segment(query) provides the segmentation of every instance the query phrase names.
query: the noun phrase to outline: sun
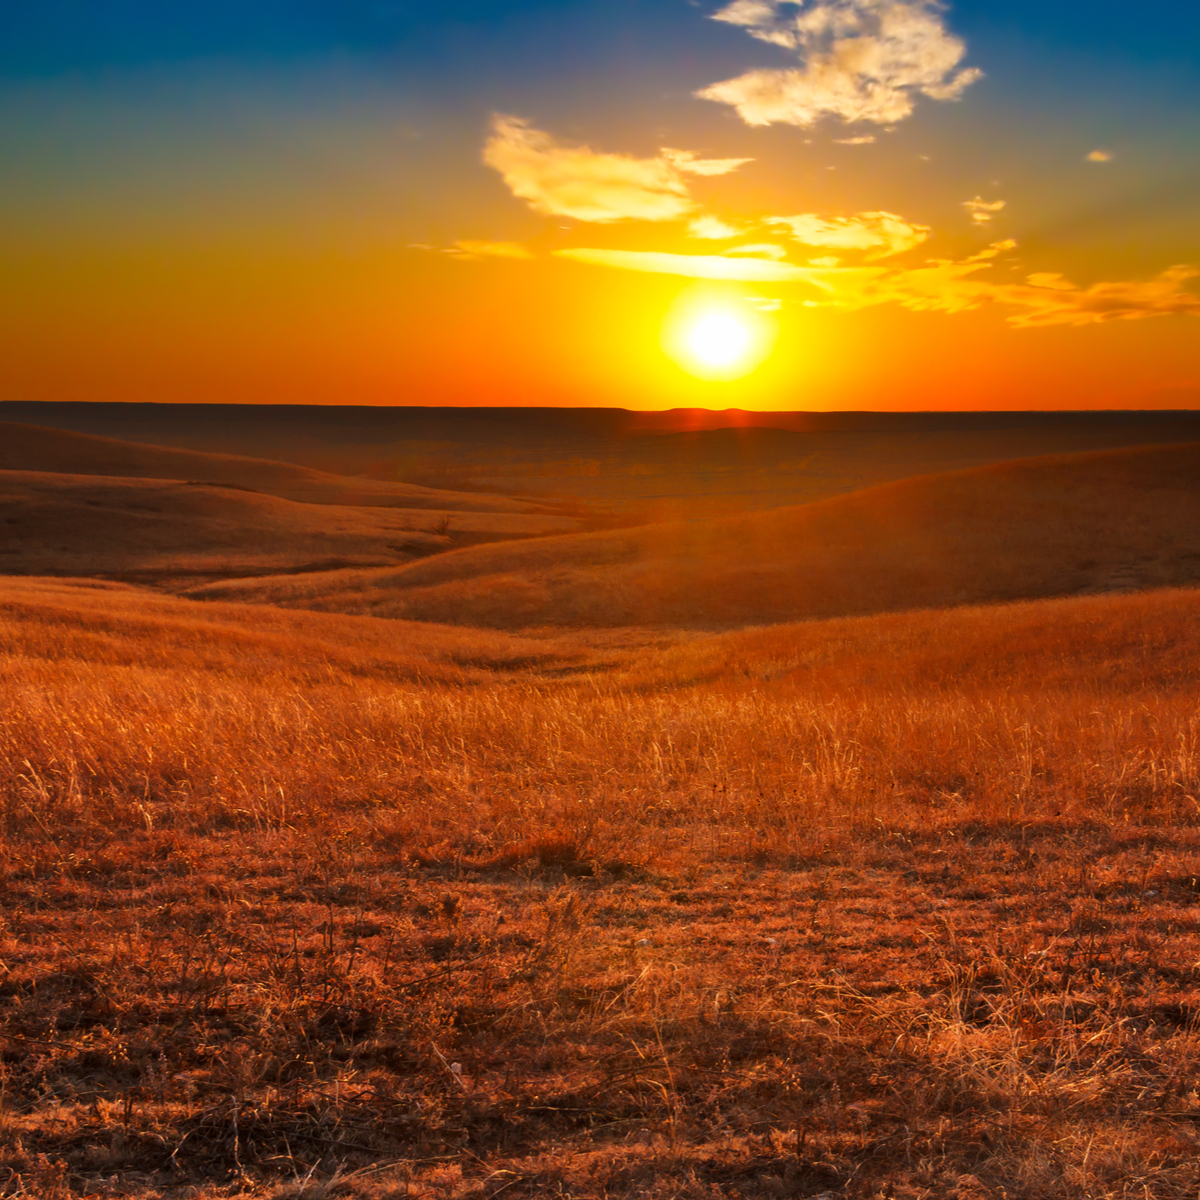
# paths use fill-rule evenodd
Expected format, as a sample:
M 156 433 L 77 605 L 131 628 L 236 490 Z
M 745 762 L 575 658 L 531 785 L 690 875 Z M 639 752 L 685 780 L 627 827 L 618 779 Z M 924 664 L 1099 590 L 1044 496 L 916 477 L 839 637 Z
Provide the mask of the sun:
M 739 296 L 715 295 L 702 291 L 686 293 L 677 300 L 668 313 L 663 325 L 662 344 L 665 353 L 690 374 L 706 380 L 734 380 L 750 374 L 767 358 L 773 348 L 776 332 L 775 322 L 751 301 Z
M 753 330 L 739 314 L 728 311 L 715 310 L 698 315 L 684 334 L 688 353 L 700 364 L 713 370 L 728 370 L 745 358 L 753 342 Z

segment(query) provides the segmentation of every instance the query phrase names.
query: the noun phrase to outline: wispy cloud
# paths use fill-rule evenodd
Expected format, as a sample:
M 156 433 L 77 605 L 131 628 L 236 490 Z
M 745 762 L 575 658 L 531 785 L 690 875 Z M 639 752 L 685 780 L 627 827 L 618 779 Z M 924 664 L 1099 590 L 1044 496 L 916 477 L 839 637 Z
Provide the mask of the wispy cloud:
M 911 310 L 956 314 L 995 303 L 1010 310 L 1007 320 L 1014 326 L 1086 325 L 1175 314 L 1200 315 L 1200 296 L 1183 286 L 1200 275 L 1200 268 L 1177 265 L 1149 280 L 1101 282 L 1083 288 L 1054 273 L 1031 274 L 1025 283 L 998 282 L 986 276 L 998 258 L 1015 248 L 1015 243 L 1007 239 L 963 260 L 933 260 L 916 268 L 875 265 L 842 266 L 831 260 L 816 261 L 806 266 L 733 255 L 686 255 L 654 252 L 589 249 L 559 250 L 555 255 L 577 262 L 620 269 L 715 280 L 808 285 L 812 290 L 797 297 L 803 306 L 853 310 L 893 303 Z
M 510 242 L 494 242 L 474 240 L 460 240 L 446 252 L 458 257 L 473 259 L 492 257 L 513 260 L 530 260 L 536 257 L 528 248 L 518 243 Z
M 754 70 L 698 91 L 697 96 L 733 106 L 748 125 L 783 123 L 809 127 L 828 114 L 848 121 L 867 121 L 889 125 L 910 116 L 918 94 L 941 100 L 956 99 L 983 74 L 975 68 L 957 69 L 966 52 L 963 42 L 946 31 L 937 0 L 735 0 L 715 14 L 713 19 L 745 28 L 753 37 L 796 53 L 802 62 L 801 68 Z
M 1189 265 L 1176 265 L 1147 280 L 1100 282 L 1082 289 L 1059 276 L 1029 276 L 1030 286 L 1017 285 L 997 290 L 996 299 L 1003 303 L 1018 305 L 1026 311 L 1009 318 L 1014 325 L 1033 326 L 1058 324 L 1085 325 L 1117 320 L 1129 320 L 1161 315 L 1184 314 L 1200 316 L 1200 296 L 1184 289 L 1184 284 L 1200 275 L 1200 269 Z
M 994 215 L 1005 208 L 1007 203 L 1003 200 L 987 201 L 978 196 L 973 199 L 963 202 L 963 206 L 969 213 L 973 222 L 980 225 L 989 223 L 993 219 Z
M 688 151 L 667 149 L 651 160 L 595 151 L 587 146 L 566 146 L 518 117 L 496 114 L 483 154 L 484 162 L 500 172 L 512 192 L 540 213 L 599 223 L 624 220 L 665 221 L 682 218 L 695 210 L 686 176 L 723 176 L 751 159 L 703 159 Z
M 712 240 L 725 240 L 741 236 L 742 230 L 714 216 L 706 214 L 695 218 L 688 224 L 688 233 L 691 238 Z
M 836 144 L 847 145 L 858 145 L 875 144 L 876 138 L 872 135 L 839 139 L 834 139 Z
M 1111 152 L 1101 148 L 1097 148 L 1088 153 L 1086 157 L 1087 161 L 1098 163 L 1106 163 L 1112 160 L 1113 156 Z
M 912 249 L 924 242 L 932 232 L 927 226 L 913 224 L 895 214 L 884 211 L 862 213 L 848 217 L 824 217 L 811 213 L 767 218 L 767 223 L 788 228 L 792 237 L 802 244 L 833 249 L 869 251 L 869 258 L 885 257 Z
M 717 255 L 691 255 L 650 251 L 630 251 L 596 248 L 578 248 L 552 251 L 555 256 L 576 262 L 619 269 L 702 279 L 756 282 L 812 282 L 821 286 L 817 279 L 821 272 L 811 268 L 749 256 Z
M 724 253 L 729 256 L 744 256 L 762 258 L 777 261 L 787 259 L 787 252 L 784 247 L 770 243 L 750 243 L 727 248 Z

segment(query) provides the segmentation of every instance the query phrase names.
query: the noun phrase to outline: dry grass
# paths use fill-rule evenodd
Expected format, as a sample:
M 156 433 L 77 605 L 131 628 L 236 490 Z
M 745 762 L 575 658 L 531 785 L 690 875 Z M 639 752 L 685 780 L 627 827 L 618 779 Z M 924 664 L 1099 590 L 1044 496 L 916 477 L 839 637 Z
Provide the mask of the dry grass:
M 701 1197 L 1183 1197 L 1197 1191 L 1200 814 L 1200 596 L 1182 591 L 834 621 L 628 647 L 173 600 L 122 587 L 7 580 L 0 591 L 0 857 L 3 868 L 1 1192 L 26 1196 Z
M 1200 446 L 1186 445 L 1040 458 L 904 481 L 809 505 L 735 518 L 654 525 L 614 532 L 575 535 L 462 550 L 395 569 L 326 572 L 305 577 L 217 583 L 191 595 L 508 629 L 547 624 L 605 626 L 662 624 L 707 629 L 801 619 L 1193 583 L 1200 576 L 1200 511 Z

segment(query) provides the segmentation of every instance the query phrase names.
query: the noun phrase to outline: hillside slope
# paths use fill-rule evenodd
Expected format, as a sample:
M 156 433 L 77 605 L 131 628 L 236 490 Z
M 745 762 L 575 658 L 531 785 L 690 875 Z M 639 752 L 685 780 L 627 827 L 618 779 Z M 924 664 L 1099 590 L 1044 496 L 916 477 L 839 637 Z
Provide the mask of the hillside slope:
M 1190 583 L 1200 579 L 1200 444 L 1042 457 L 903 481 L 808 505 L 719 520 L 683 522 L 466 549 L 396 569 L 322 573 L 299 580 L 283 579 L 213 585 L 190 594 L 320 609 L 492 626 L 660 624 L 709 628 Z
M 505 496 L 444 490 L 416 485 L 340 476 L 298 465 L 249 457 L 169 448 L 22 424 L 0 422 L 0 470 L 182 480 L 247 488 L 306 503 L 405 508 L 450 513 L 476 513 L 536 516 L 538 520 L 514 523 L 514 534 L 576 529 L 578 523 L 556 513 L 552 507 Z
M 302 503 L 225 486 L 158 480 L 0 470 L 0 573 L 7 575 L 93 575 L 150 580 L 297 571 L 333 566 L 394 564 L 449 547 L 449 538 L 414 529 L 404 514 L 394 510 Z

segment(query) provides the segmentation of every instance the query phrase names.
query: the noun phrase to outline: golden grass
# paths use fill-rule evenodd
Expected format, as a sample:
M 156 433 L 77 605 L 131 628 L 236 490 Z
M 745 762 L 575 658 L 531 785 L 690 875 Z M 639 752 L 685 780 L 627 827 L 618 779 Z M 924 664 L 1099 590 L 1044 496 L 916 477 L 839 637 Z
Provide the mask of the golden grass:
M 1200 595 L 1188 590 L 848 619 L 596 650 L 577 637 L 534 637 L 176 600 L 118 586 L 6 580 L 0 588 L 0 861 L 4 870 L 2 1190 L 15 1195 L 244 1195 L 689 1197 L 809 1195 L 1043 1198 L 1194 1195 L 1197 1187 L 1200 815 Z
M 1193 583 L 1200 579 L 1200 539 L 1187 532 L 1200 528 L 1200 446 L 1185 445 L 1046 457 L 903 481 L 800 507 L 730 518 L 657 525 L 460 550 L 401 567 L 214 584 L 188 592 L 194 596 L 266 602 L 313 609 L 497 627 L 666 625 L 708 629 L 834 616 Z
M 544 830 L 557 836 L 577 818 L 616 848 L 644 839 L 656 827 L 692 855 L 718 827 L 724 847 L 735 828 L 743 846 L 797 847 L 875 819 L 928 829 L 931 806 L 974 819 L 1041 820 L 1048 814 L 1090 819 L 1146 811 L 1153 818 L 1192 811 L 1193 680 L 1200 671 L 1200 617 L 1191 591 L 834 621 L 690 639 L 657 652 L 591 651 L 566 636 L 549 642 L 511 635 L 228 605 L 197 605 L 124 589 L 6 580 L 2 600 L 7 708 L 4 738 L 10 797 L 24 774 L 55 797 L 57 820 L 126 791 L 120 780 L 138 779 L 139 815 L 132 822 L 201 832 L 252 810 L 255 824 L 324 822 L 331 810 L 397 813 L 388 791 L 417 776 L 440 797 L 440 823 L 455 825 L 482 853 Z

